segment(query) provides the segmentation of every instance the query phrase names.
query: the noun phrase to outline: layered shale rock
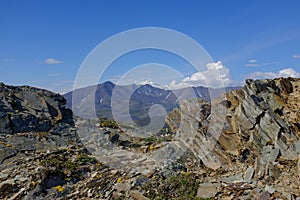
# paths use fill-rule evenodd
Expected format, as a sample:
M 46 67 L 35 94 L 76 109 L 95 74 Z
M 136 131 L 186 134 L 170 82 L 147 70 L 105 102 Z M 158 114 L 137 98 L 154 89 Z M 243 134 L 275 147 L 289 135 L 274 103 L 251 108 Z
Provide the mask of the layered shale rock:
M 194 101 L 182 103 L 181 108 L 176 110 L 169 114 L 167 121 L 175 132 L 180 133 L 178 138 L 186 143 L 193 153 L 201 159 L 206 167 L 210 168 L 218 172 L 213 181 L 222 184 L 219 197 L 229 191 L 235 191 L 236 193 L 243 194 L 249 198 L 257 198 L 261 195 L 286 198 L 289 199 L 300 196 L 300 176 L 297 161 L 299 158 L 300 148 L 300 79 L 292 78 L 280 78 L 272 80 L 247 80 L 245 85 L 242 89 L 229 92 L 222 98 L 217 99 L 211 103 L 198 102 L 196 105 Z M 222 129 L 218 128 L 220 124 L 224 125 Z M 206 179 L 206 180 L 210 185 L 212 180 Z M 202 187 L 198 188 L 201 192 Z

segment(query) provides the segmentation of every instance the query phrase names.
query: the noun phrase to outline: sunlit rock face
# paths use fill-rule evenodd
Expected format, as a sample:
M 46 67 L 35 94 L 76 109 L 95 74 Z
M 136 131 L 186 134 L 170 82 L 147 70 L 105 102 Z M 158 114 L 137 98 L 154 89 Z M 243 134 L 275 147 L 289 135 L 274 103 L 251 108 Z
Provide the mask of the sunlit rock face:
M 177 133 L 177 139 L 184 142 L 190 148 L 194 155 L 201 159 L 205 166 L 200 174 L 207 177 L 202 180 L 203 184 L 199 188 L 197 196 L 201 198 L 213 197 L 222 198 L 228 197 L 230 193 L 232 198 L 242 197 L 244 199 L 264 199 L 272 197 L 281 198 L 299 197 L 300 167 L 300 79 L 294 78 L 280 78 L 271 80 L 246 80 L 245 86 L 241 89 L 232 91 L 209 103 L 200 100 L 181 103 L 180 107 L 169 114 L 166 121 L 173 131 Z M 211 129 L 220 131 L 212 131 Z
M 179 139 L 184 140 L 192 150 L 204 163 L 208 167 L 215 169 L 222 167 L 233 167 L 236 161 L 235 157 L 241 158 L 243 162 L 254 164 L 255 160 L 266 159 L 262 154 L 267 146 L 270 150 L 268 153 L 278 152 L 283 159 L 292 160 L 298 158 L 299 150 L 300 122 L 300 79 L 292 78 L 281 78 L 272 80 L 247 80 L 245 86 L 239 90 L 232 91 L 210 103 L 190 101 L 182 103 L 180 107 L 168 115 L 167 122 L 173 130 L 178 132 Z M 220 125 L 224 126 L 218 136 L 213 134 L 208 130 L 212 128 L 220 130 Z M 212 117 L 224 119 L 218 123 L 212 121 Z M 207 143 L 212 146 L 207 147 Z M 223 118 L 219 115 L 225 115 Z

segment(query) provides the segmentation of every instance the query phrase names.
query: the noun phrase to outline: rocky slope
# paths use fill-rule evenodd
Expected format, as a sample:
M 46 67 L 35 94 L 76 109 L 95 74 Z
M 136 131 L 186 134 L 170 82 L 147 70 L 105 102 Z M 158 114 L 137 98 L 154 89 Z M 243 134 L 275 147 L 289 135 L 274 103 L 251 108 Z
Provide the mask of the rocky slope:
M 285 78 L 271 80 L 247 80 L 245 86 L 239 90 L 232 91 L 210 103 L 198 99 L 182 102 L 179 107 L 169 114 L 166 120 L 172 130 L 161 132 L 148 138 L 137 138 L 119 129 L 115 122 L 95 119 L 90 120 L 77 118 L 73 120 L 71 111 L 64 108 L 65 100 L 60 96 L 47 91 L 29 87 L 12 87 L 1 84 L 0 151 L 0 199 L 139 199 L 288 199 L 300 199 L 300 110 L 300 79 Z M 110 159 L 117 157 L 124 162 L 134 164 L 123 168 L 110 168 L 112 163 L 102 162 L 93 152 L 104 149 L 102 137 L 105 141 Z M 177 146 L 183 152 L 178 159 L 163 163 L 165 156 L 159 152 L 169 145 Z M 153 164 L 147 159 L 154 155 L 162 162 Z M 141 155 L 141 157 L 129 162 L 130 155 Z
M 203 103 L 198 104 L 186 102 L 181 105 L 181 110 L 176 110 L 169 115 L 168 121 L 175 131 L 181 132 L 179 138 L 187 143 L 195 155 L 201 159 L 207 168 L 211 168 L 215 172 L 207 173 L 209 170 L 200 169 L 201 175 L 208 176 L 201 181 L 205 182 L 199 186 L 198 196 L 203 197 L 250 199 L 258 198 L 263 199 L 271 198 L 294 199 L 300 196 L 300 163 L 299 159 L 300 153 L 300 79 L 291 78 L 281 79 L 271 80 L 247 80 L 244 88 L 227 93 L 225 97 L 217 100 L 211 104 Z M 219 135 L 209 129 L 219 130 L 214 119 L 218 118 L 219 122 L 224 122 L 224 126 Z M 212 114 L 211 110 L 212 106 L 218 107 Z M 176 119 L 183 119 L 179 127 L 175 125 L 180 123 Z M 199 124 L 198 130 L 195 130 L 195 124 Z M 219 114 L 225 114 L 224 118 L 219 116 Z
M 25 198 L 30 199 L 41 198 L 52 185 L 57 186 L 56 182 L 52 180 L 54 175 L 52 174 L 53 170 L 47 166 L 47 157 L 54 157 L 58 153 L 62 153 L 68 148 L 74 148 L 78 149 L 82 148 L 80 141 L 74 128 L 74 122 L 71 110 L 65 108 L 65 99 L 60 95 L 44 90 L 27 86 L 18 87 L 10 86 L 1 83 L 0 86 L 0 176 L 0 199 L 18 199 Z M 68 159 L 67 155 L 64 159 Z

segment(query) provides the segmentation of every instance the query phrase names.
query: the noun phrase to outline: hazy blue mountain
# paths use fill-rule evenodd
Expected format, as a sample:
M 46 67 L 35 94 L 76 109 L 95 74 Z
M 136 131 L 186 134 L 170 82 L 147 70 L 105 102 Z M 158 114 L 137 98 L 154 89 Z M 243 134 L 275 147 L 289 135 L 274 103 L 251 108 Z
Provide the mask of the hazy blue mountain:
M 104 118 L 113 118 L 111 103 L 112 96 L 115 95 L 115 105 L 118 112 L 124 111 L 124 115 L 126 115 L 126 109 L 129 105 L 129 112 L 132 119 L 136 122 L 142 124 L 148 124 L 150 119 L 148 113 L 151 106 L 155 104 L 161 104 L 166 110 L 166 112 L 170 112 L 177 106 L 179 101 L 191 98 L 201 98 L 206 101 L 210 101 L 213 98 L 217 97 L 223 91 L 220 89 L 214 89 L 203 87 L 204 86 L 186 88 L 175 90 L 167 90 L 155 87 L 149 84 L 143 85 L 136 85 L 118 86 L 111 82 L 104 82 L 104 83 L 84 88 L 74 90 L 63 95 L 67 101 L 67 105 L 66 106 L 73 109 L 75 113 L 80 113 L 81 116 L 89 118 L 94 116 L 91 115 L 93 109 L 95 109 L 97 117 Z M 240 87 L 229 87 L 222 90 L 230 91 L 234 89 L 238 89 Z M 74 94 L 74 102 L 72 102 L 72 97 Z M 125 103 L 127 98 L 129 103 Z M 72 108 L 72 103 L 74 103 L 74 107 Z

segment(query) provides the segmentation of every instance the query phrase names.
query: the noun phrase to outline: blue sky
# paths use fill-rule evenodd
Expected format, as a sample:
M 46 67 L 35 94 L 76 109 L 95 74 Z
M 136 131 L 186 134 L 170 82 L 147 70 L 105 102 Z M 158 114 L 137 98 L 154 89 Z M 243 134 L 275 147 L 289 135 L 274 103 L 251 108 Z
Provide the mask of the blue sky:
M 202 45 L 215 61 L 220 61 L 230 72 L 230 79 L 237 84 L 242 82 L 247 78 L 271 77 L 290 74 L 299 75 L 300 69 L 300 1 L 259 0 L 249 1 L 242 0 L 220 1 L 203 0 L 193 1 L 91 1 L 76 1 L 59 0 L 29 1 L 2 0 L 0 4 L 0 81 L 14 85 L 32 85 L 52 90 L 58 92 L 65 92 L 71 89 L 79 67 L 91 50 L 104 40 L 120 32 L 135 28 L 146 27 L 162 27 L 172 29 L 188 35 Z M 100 80 L 114 80 L 133 67 L 144 63 L 155 62 L 169 65 L 180 71 L 183 75 L 192 77 L 193 71 L 189 70 L 184 60 L 165 52 L 147 50 L 139 52 L 134 52 L 117 60 Z

